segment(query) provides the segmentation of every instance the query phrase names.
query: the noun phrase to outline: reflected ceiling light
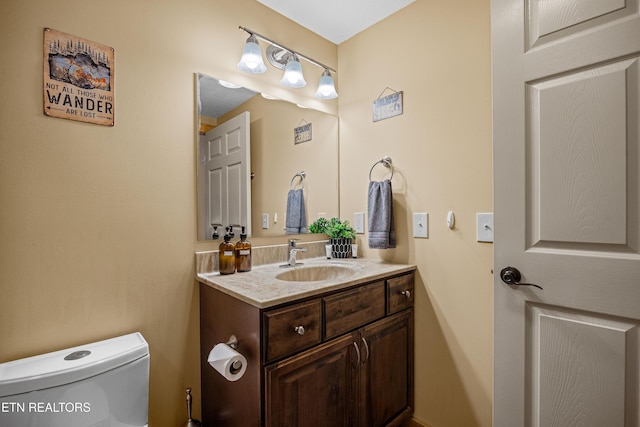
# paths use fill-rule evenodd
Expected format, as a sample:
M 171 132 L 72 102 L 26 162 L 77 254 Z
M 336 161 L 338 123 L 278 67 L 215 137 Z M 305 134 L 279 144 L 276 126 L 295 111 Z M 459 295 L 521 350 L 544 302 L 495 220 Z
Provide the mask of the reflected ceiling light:
M 316 92 L 314 96 L 320 99 L 334 99 L 338 97 L 335 87 L 334 80 L 329 70 L 325 69 L 320 79 L 318 87 Z
M 335 83 L 331 73 L 336 73 L 335 70 L 311 58 L 299 53 L 280 44 L 245 27 L 239 26 L 239 28 L 250 35 L 243 50 L 243 55 L 238 67 L 243 71 L 256 74 L 266 72 L 266 67 L 262 59 L 262 53 L 258 44 L 257 39 L 262 40 L 270 44 L 267 54 L 270 63 L 275 67 L 286 70 L 280 82 L 283 86 L 294 88 L 301 88 L 307 85 L 302 72 L 302 68 L 299 57 L 322 69 L 323 71 L 315 97 L 321 99 L 335 99 L 338 95 L 335 88 Z M 245 55 L 248 55 L 248 62 L 245 61 Z
M 224 87 L 232 89 L 236 89 L 241 87 L 240 85 L 223 80 L 219 79 L 221 80 L 218 80 L 220 85 Z
M 254 74 L 260 74 L 266 72 L 266 67 L 262 58 L 262 52 L 260 47 L 254 34 L 250 34 L 245 44 L 240 62 L 238 64 L 238 68 L 243 71 Z
M 301 88 L 306 86 L 306 82 L 304 78 L 301 65 L 295 53 L 292 58 L 287 61 L 284 74 L 280 82 L 283 86 L 294 88 Z

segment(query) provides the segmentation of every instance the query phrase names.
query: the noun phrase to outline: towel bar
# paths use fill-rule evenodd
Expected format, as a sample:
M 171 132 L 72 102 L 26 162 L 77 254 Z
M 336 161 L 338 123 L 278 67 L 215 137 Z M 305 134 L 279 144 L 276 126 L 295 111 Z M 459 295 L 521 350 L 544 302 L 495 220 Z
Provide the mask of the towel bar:
M 293 189 L 293 184 L 297 176 L 298 177 L 301 179 L 301 189 L 303 189 L 305 184 L 306 174 L 306 172 L 302 171 L 300 172 L 295 174 L 292 179 L 290 183 L 290 190 Z
M 390 181 L 393 177 L 394 172 L 393 170 L 392 161 L 390 157 L 387 156 L 374 163 L 371 168 L 369 174 L 369 180 L 372 181 L 371 174 L 373 170 L 377 164 L 383 164 L 387 169 L 388 167 L 391 171 L 391 176 L 389 179 Z

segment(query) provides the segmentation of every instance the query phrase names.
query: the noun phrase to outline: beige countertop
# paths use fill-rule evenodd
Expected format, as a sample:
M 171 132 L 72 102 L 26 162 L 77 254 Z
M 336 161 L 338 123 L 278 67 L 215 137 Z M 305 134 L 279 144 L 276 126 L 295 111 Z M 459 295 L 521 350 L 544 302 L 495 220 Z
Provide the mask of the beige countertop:
M 303 260 L 303 265 L 292 267 L 279 267 L 283 263 L 266 265 L 255 267 L 249 272 L 237 273 L 229 275 L 221 275 L 217 272 L 213 273 L 204 273 L 196 275 L 198 281 L 259 308 L 266 308 L 295 300 L 349 287 L 358 284 L 376 280 L 393 275 L 416 270 L 416 265 L 390 263 L 377 259 L 360 258 L 338 259 L 313 258 Z M 351 270 L 347 276 L 342 278 L 312 281 L 293 281 L 279 280 L 276 276 L 289 270 L 316 266 L 335 266 L 346 267 Z

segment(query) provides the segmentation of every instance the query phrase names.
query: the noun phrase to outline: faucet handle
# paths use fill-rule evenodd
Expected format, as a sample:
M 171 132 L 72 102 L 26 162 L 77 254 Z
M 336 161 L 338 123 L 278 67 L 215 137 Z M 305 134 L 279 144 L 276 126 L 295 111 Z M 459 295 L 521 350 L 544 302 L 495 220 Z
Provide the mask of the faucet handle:
M 301 239 L 295 239 L 291 238 L 293 239 L 289 239 L 288 244 L 289 248 L 296 248 L 296 242 Z

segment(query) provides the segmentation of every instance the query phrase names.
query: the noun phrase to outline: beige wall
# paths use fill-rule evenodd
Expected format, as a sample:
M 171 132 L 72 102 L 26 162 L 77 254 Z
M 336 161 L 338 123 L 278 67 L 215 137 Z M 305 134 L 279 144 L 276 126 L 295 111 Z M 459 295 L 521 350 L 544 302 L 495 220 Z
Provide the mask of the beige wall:
M 434 427 L 491 426 L 492 364 L 492 245 L 475 241 L 475 213 L 492 211 L 492 183 L 489 1 L 466 0 L 462 2 L 418 0 L 400 12 L 339 46 L 340 98 L 341 216 L 352 219 L 354 212 L 365 211 L 369 168 L 374 162 L 387 155 L 392 158 L 395 172 L 393 180 L 398 247 L 394 250 L 365 250 L 366 255 L 395 261 L 416 263 L 419 271 L 416 294 L 416 417 Z M 372 102 L 387 87 L 404 92 L 404 115 L 373 123 L 371 117 Z M 412 239 L 412 212 L 429 212 L 429 239 Z M 456 228 L 450 231 L 445 224 L 448 210 L 456 212 Z M 361 247 L 366 247 L 366 236 L 360 236 Z
M 92 7 L 78 0 L 7 0 L 0 3 L 0 27 L 3 35 L 0 89 L 0 337 L 0 362 L 140 330 L 152 348 L 150 425 L 175 426 L 184 421 L 184 387 L 193 386 L 199 415 L 198 304 L 194 273 L 194 250 L 212 249 L 215 245 L 196 242 L 194 72 L 202 72 L 334 113 L 340 108 L 340 216 L 351 219 L 354 211 L 366 211 L 367 174 L 372 163 L 387 154 L 393 158 L 396 173 L 394 180 L 399 247 L 390 251 L 365 251 L 369 255 L 419 265 L 416 307 L 416 416 L 436 427 L 491 425 L 491 366 L 492 346 L 491 245 L 475 243 L 475 213 L 492 210 L 491 179 L 489 1 L 465 0 L 464 8 L 459 2 L 419 0 L 400 13 L 337 47 L 283 18 L 253 0 L 219 1 L 118 0 Z M 45 117 L 42 112 L 42 28 L 50 27 L 116 48 L 116 126 L 111 128 Z M 236 26 L 244 25 L 338 69 L 339 101 L 321 102 L 312 99 L 315 83 L 298 92 L 279 87 L 280 72 L 272 69 L 261 77 L 239 74 L 234 67 L 246 36 Z M 371 124 L 371 103 L 387 86 L 404 92 L 404 115 Z M 411 212 L 430 212 L 430 239 L 408 239 Z M 457 214 L 457 228 L 452 232 L 443 225 L 449 208 Z M 316 82 L 321 70 L 303 64 L 308 82 Z M 419 44 L 419 57 L 408 55 Z

